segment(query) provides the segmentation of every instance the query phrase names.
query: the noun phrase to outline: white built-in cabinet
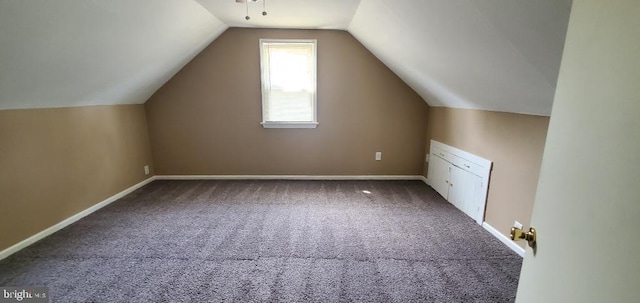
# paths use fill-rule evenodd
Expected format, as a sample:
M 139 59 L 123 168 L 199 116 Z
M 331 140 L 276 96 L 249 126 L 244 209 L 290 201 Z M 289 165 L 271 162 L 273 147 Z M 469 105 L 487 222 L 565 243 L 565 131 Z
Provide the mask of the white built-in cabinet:
M 428 178 L 428 184 L 448 201 L 473 219 L 479 224 L 483 224 L 488 186 L 492 162 L 472 154 L 433 140 L 431 140 L 429 161 Z

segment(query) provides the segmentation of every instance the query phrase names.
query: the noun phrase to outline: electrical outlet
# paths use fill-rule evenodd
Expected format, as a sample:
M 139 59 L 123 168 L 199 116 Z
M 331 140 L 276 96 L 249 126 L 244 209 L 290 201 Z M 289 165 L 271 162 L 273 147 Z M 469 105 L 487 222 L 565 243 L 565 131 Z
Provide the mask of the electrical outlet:
M 145 165 L 144 168 L 145 175 L 148 175 L 150 173 L 149 166 L 150 165 Z
M 519 229 L 522 229 L 523 227 L 523 226 L 520 222 L 516 221 L 515 220 L 513 227 L 515 227 Z
M 382 152 L 376 152 L 375 155 L 375 159 L 376 161 L 380 161 L 382 157 Z

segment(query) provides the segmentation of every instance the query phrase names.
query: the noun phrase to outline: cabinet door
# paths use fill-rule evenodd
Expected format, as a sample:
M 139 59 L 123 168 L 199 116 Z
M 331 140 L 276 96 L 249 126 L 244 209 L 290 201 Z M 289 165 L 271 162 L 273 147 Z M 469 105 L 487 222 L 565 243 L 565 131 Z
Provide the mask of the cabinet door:
M 446 199 L 448 198 L 449 188 L 449 163 L 439 157 L 432 154 L 429 165 L 428 176 L 429 181 L 431 186 L 442 196 Z
M 482 194 L 482 178 L 452 165 L 451 171 L 449 195 L 449 200 L 452 204 L 479 223 L 481 224 L 484 212 L 483 203 L 484 196 Z
M 469 173 L 455 166 L 451 165 L 450 168 L 450 173 L 449 192 L 448 201 L 462 211 L 466 213 L 469 195 L 468 191 L 467 180 Z
M 483 193 L 482 182 L 482 178 L 476 175 L 469 173 L 467 178 L 468 196 L 468 200 L 467 209 L 466 213 L 477 222 L 481 225 L 483 220 L 484 214 L 484 201 L 487 197 Z

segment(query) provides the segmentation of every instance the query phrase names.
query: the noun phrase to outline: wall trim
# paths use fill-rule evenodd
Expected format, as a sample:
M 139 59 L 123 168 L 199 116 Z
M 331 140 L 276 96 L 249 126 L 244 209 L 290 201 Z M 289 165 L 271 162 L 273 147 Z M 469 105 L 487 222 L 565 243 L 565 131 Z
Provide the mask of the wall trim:
M 424 176 L 418 175 L 158 175 L 154 177 L 157 180 L 423 180 Z
M 518 245 L 508 237 L 500 232 L 485 221 L 482 225 L 483 228 L 493 235 L 507 246 L 516 253 L 522 257 L 524 257 L 525 253 L 525 249 L 521 247 Z
M 420 180 L 422 180 L 425 184 L 430 186 L 428 179 L 423 175 L 420 175 Z
M 151 182 L 155 180 L 155 177 L 151 177 L 126 189 L 92 206 L 38 233 L 0 252 L 0 260 L 2 260 L 17 252 L 42 239 L 62 229 L 67 226 L 100 209 L 119 199 Z

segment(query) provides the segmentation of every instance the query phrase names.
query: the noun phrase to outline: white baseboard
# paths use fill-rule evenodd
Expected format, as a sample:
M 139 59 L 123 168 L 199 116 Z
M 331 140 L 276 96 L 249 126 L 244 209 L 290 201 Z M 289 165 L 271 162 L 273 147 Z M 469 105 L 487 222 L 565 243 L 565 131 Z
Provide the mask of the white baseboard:
M 423 180 L 424 177 L 420 175 L 157 175 L 155 180 Z
M 156 179 L 155 177 L 151 177 L 124 190 L 80 212 L 46 229 L 12 246 L 0 252 L 0 260 L 5 258 L 34 243 L 56 232 L 69 225 L 94 212 L 102 208 L 149 183 Z
M 420 180 L 421 180 L 426 184 L 430 186 L 430 185 L 427 178 L 425 176 L 421 175 L 420 176 Z
M 497 238 L 515 252 L 522 257 L 524 257 L 525 253 L 525 249 L 521 247 L 518 245 L 508 237 L 497 230 L 486 222 L 483 222 L 482 227 L 489 232 Z

